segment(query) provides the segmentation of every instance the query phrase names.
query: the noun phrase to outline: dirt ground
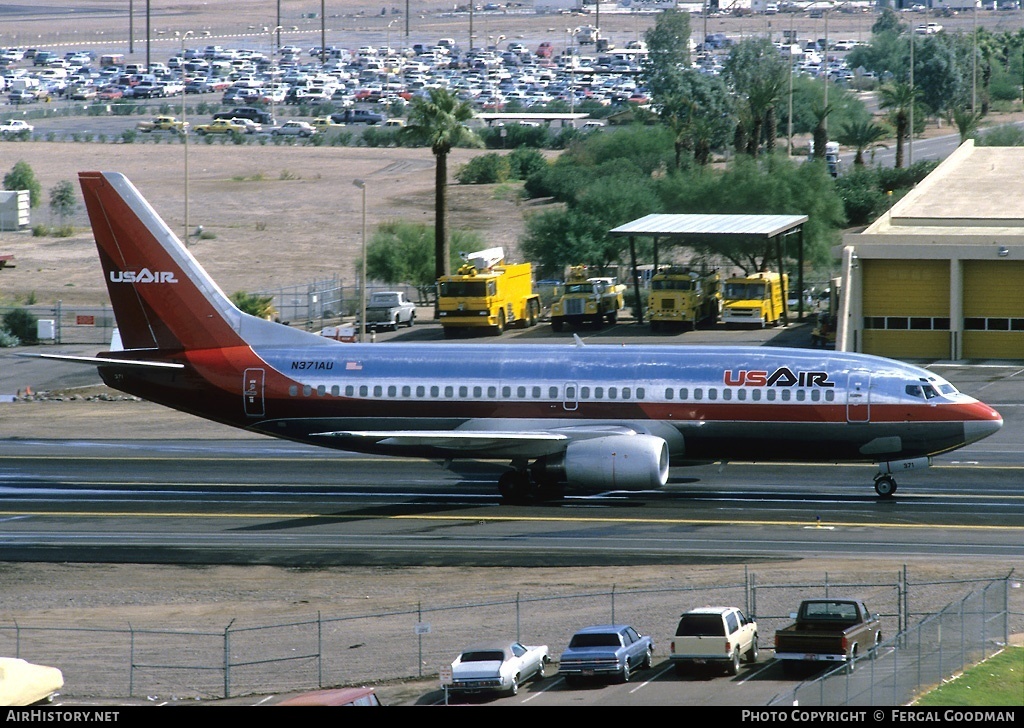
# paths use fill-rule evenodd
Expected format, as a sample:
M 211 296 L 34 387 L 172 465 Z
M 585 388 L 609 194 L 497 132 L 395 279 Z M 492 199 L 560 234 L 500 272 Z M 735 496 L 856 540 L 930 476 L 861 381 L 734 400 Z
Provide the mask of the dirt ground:
M 290 570 L 281 568 L 217 566 L 206 569 L 200 584 L 191 568 L 124 564 L 26 564 L 0 561 L 0 625 L 30 618 L 32 623 L 184 626 L 231 618 L 258 623 L 290 614 L 305 617 L 317 610 L 333 615 L 440 601 L 463 604 L 485 595 L 507 597 L 536 590 L 574 593 L 598 583 L 616 583 L 621 589 L 658 585 L 664 567 L 549 569 L 457 569 L 447 568 Z M 428 150 L 198 145 L 190 145 L 189 171 L 190 226 L 200 225 L 217 237 L 195 241 L 191 250 L 226 292 L 263 289 L 337 275 L 351 281 L 360 254 L 362 197 L 352 180 L 367 180 L 367 225 L 393 219 L 432 222 L 434 160 Z M 125 172 L 175 231 L 184 228 L 182 145 L 127 144 L 3 143 L 0 167 L 4 173 L 19 159 L 31 165 L 45 193 L 61 180 L 76 182 L 77 171 L 99 169 Z M 74 222 L 80 230 L 71 238 L 34 238 L 26 234 L 0 233 L 0 253 L 14 253 L 18 267 L 0 272 L 0 299 L 100 303 L 106 300 L 95 249 L 81 212 Z M 119 407 L 120 430 L 104 432 L 109 437 L 131 434 L 149 437 L 225 436 L 224 429 L 143 403 L 76 403 L 0 404 L 3 437 L 81 437 L 83 423 L 98 420 L 97 407 Z M 451 188 L 451 226 L 481 231 L 488 244 L 516 248 L 525 215 L 539 205 L 520 202 L 503 188 Z M 232 3 L 232 22 L 224 21 L 226 2 L 184 3 L 154 0 L 155 24 L 163 30 L 185 26 L 205 28 L 266 24 L 249 3 Z M 757 565 L 762 581 L 820 577 L 826 572 L 837 581 L 877 577 L 879 566 L 873 560 L 813 558 Z M 984 559 L 955 563 L 920 558 L 911 564 L 917 578 L 1005 574 L 1019 564 Z M 523 29 L 510 20 L 506 36 L 530 38 L 564 34 L 565 19 L 555 17 Z M 353 3 L 345 5 L 354 32 L 383 34 L 385 24 L 364 14 L 358 23 Z M 423 689 L 422 685 L 381 686 L 386 702 L 401 703 Z M 694 579 L 714 583 L 715 567 L 681 565 Z M 622 37 L 643 32 L 635 19 L 608 21 Z M 454 21 L 433 17 L 428 33 L 438 37 Z M 449 166 L 453 171 L 472 154 L 455 149 Z M 22 25 L 29 36 L 43 28 L 45 17 Z M 124 6 L 122 0 L 93 0 L 91 6 Z M 506 33 L 492 17 L 483 33 Z M 80 22 L 82 36 L 99 31 Z M 708 32 L 723 29 L 716 20 Z

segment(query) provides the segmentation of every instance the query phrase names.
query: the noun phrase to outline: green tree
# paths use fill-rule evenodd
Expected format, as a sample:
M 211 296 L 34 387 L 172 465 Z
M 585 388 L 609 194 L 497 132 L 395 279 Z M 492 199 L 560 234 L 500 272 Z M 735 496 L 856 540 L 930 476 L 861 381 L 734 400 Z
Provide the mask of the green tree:
M 949 110 L 947 114 L 947 118 L 949 122 L 957 127 L 961 144 L 976 134 L 980 126 L 982 114 L 967 107 L 956 107 Z
M 36 209 L 42 202 L 42 189 L 31 167 L 27 162 L 19 161 L 5 177 L 3 181 L 5 190 L 28 190 L 30 194 L 30 206 Z
M 788 70 L 780 61 L 780 56 L 769 39 L 761 37 L 746 39 L 733 46 L 724 65 L 724 73 L 726 80 L 740 96 L 744 97 L 748 106 L 750 126 L 746 136 L 746 150 L 748 154 L 757 155 L 763 143 L 769 153 L 774 151 L 777 134 L 775 108 L 788 82 Z
M 656 103 L 660 103 L 663 98 L 681 95 L 680 78 L 684 70 L 690 68 L 689 41 L 691 32 L 689 13 L 675 9 L 670 9 L 658 15 L 654 26 L 648 29 L 644 36 L 648 51 L 642 62 L 642 81 Z
M 243 291 L 238 291 L 230 295 L 230 299 L 235 306 L 245 313 L 264 319 L 271 320 L 275 318 L 277 313 L 273 306 L 273 296 L 256 294 Z
M 50 208 L 52 212 L 58 215 L 62 223 L 67 217 L 73 213 L 76 206 L 76 202 L 73 185 L 70 181 L 62 180 L 53 187 L 50 192 Z
M 447 231 L 447 191 L 448 179 L 447 160 L 449 154 L 454 147 L 461 145 L 480 144 L 474 134 L 464 125 L 474 114 L 473 108 L 469 102 L 459 100 L 454 93 L 442 88 L 431 88 L 428 97 L 414 97 L 408 114 L 408 125 L 400 131 L 400 137 L 429 146 L 436 160 L 435 181 L 435 279 L 450 273 L 450 244 Z
M 733 123 L 733 116 L 730 104 L 731 96 L 723 81 L 717 77 L 701 73 L 693 69 L 688 69 L 680 73 L 675 91 L 661 98 L 659 115 L 673 135 L 675 154 L 675 169 L 681 168 L 683 153 L 688 152 L 698 164 L 709 164 L 712 149 L 722 147 L 727 143 Z
M 367 246 L 367 278 L 389 284 L 409 284 L 416 287 L 421 301 L 430 301 L 435 289 L 436 277 L 434 233 L 429 225 L 398 220 L 382 223 L 377 228 Z M 487 246 L 477 232 L 457 230 L 451 232 L 452 248 L 467 253 Z M 449 268 L 456 268 L 462 260 L 455 252 L 449 260 Z
M 880 86 L 880 109 L 890 109 L 893 116 L 896 135 L 895 168 L 903 168 L 904 156 L 904 145 L 908 134 L 910 121 L 910 111 L 917 98 L 917 90 L 908 82 L 894 81 Z
M 854 166 L 864 166 L 864 150 L 887 146 L 880 142 L 888 136 L 889 131 L 886 127 L 870 121 L 853 121 L 842 125 L 837 136 L 837 141 L 841 144 L 855 148 Z
M 776 155 L 753 158 L 741 154 L 733 159 L 722 173 L 709 168 L 696 168 L 684 174 L 666 176 L 657 182 L 663 211 L 668 213 L 805 214 L 809 218 L 804 227 L 804 255 L 808 265 L 828 264 L 831 260 L 831 249 L 839 240 L 839 229 L 845 224 L 844 207 L 824 164 L 808 164 Z M 738 267 L 748 271 L 758 270 L 766 261 L 774 268 L 774 251 L 766 249 L 764 239 L 738 240 L 736 236 L 698 244 L 693 248 L 709 257 L 724 256 Z M 790 249 L 786 253 L 794 258 L 797 251 Z

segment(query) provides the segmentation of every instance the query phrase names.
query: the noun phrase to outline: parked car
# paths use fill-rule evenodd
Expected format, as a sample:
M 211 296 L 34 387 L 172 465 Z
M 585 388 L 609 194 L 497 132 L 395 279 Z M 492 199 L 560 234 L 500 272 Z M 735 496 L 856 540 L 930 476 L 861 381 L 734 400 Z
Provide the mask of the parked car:
M 634 670 L 641 668 L 651 668 L 654 648 L 652 637 L 640 634 L 633 626 L 622 624 L 589 626 L 576 632 L 571 639 L 567 648 L 561 655 L 559 663 L 559 673 L 564 676 L 567 684 L 576 684 L 585 678 L 598 677 L 611 677 L 628 683 Z
M 250 119 L 240 118 L 235 118 L 230 120 L 232 122 L 241 125 L 244 129 L 244 133 L 249 134 L 259 133 L 263 130 L 261 124 Z
M 675 637 L 671 643 L 670 659 L 680 674 L 692 667 L 715 665 L 725 668 L 729 675 L 738 675 L 741 657 L 752 663 L 756 662 L 758 657 L 758 629 L 755 621 L 746 617 L 737 607 L 703 607 L 690 610 L 682 614 L 677 626 Z
M 6 658 L 0 658 L 0 706 L 26 706 L 49 702 L 64 683 L 63 675 L 60 669 L 31 663 L 19 658 Z
M 290 120 L 281 126 L 273 129 L 271 133 L 275 136 L 295 136 L 303 138 L 307 138 L 311 137 L 317 133 L 317 129 L 307 122 L 295 120 Z
M 218 112 L 213 115 L 213 120 L 218 120 L 223 119 L 228 120 L 238 118 L 246 118 L 257 122 L 265 126 L 275 126 L 275 121 L 269 112 L 253 107 L 241 106 L 233 108 L 229 111 L 225 112 Z
M 214 119 L 211 123 L 199 125 L 195 128 L 195 133 L 201 136 L 209 134 L 230 134 L 234 132 L 243 134 L 246 133 L 246 127 L 242 124 L 234 120 L 228 119 Z
M 0 135 L 7 136 L 18 134 L 31 134 L 34 130 L 34 126 L 23 120 L 17 119 L 12 119 L 0 125 Z
M 543 679 L 546 666 L 550 661 L 548 645 L 526 646 L 516 641 L 491 642 L 470 647 L 462 652 L 452 664 L 452 683 L 449 688 L 454 693 L 505 692 L 516 696 L 520 685 L 531 679 Z
M 150 120 L 139 121 L 136 126 L 137 130 L 146 133 L 157 131 L 166 131 L 180 134 L 189 127 L 188 122 L 184 122 L 173 116 L 165 115 L 155 117 Z

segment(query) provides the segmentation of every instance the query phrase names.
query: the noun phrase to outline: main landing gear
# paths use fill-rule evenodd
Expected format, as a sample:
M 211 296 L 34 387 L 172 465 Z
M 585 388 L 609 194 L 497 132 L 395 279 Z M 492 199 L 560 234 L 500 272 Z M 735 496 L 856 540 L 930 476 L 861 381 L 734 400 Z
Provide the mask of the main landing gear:
M 874 486 L 877 494 L 882 498 L 888 499 L 893 497 L 897 489 L 897 484 L 894 478 L 890 475 L 878 473 L 874 479 Z
M 563 494 L 559 482 L 547 479 L 538 479 L 533 477 L 523 464 L 512 470 L 503 473 L 499 479 L 498 486 L 504 505 L 521 505 L 548 501 L 557 499 Z

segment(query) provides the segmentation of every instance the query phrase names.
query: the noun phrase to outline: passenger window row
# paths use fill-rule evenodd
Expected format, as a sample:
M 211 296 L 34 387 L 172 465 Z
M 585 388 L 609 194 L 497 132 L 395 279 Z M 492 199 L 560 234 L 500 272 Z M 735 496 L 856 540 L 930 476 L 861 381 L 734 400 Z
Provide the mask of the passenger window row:
M 342 386 L 337 384 L 330 387 L 329 394 L 334 397 L 345 397 L 429 400 L 493 400 L 498 398 L 499 387 L 492 385 L 391 385 L 349 384 Z M 830 389 L 825 390 L 800 388 L 794 390 L 766 388 L 685 388 L 665 388 L 663 396 L 664 401 L 764 401 L 833 402 L 836 394 Z M 504 385 L 499 388 L 502 400 L 539 400 L 559 402 L 564 401 L 625 401 L 646 399 L 646 388 L 589 386 L 566 385 L 564 397 L 558 386 L 522 385 Z M 328 396 L 328 385 L 310 386 L 305 384 L 302 388 L 302 396 Z M 299 385 L 289 387 L 289 396 L 299 396 Z

